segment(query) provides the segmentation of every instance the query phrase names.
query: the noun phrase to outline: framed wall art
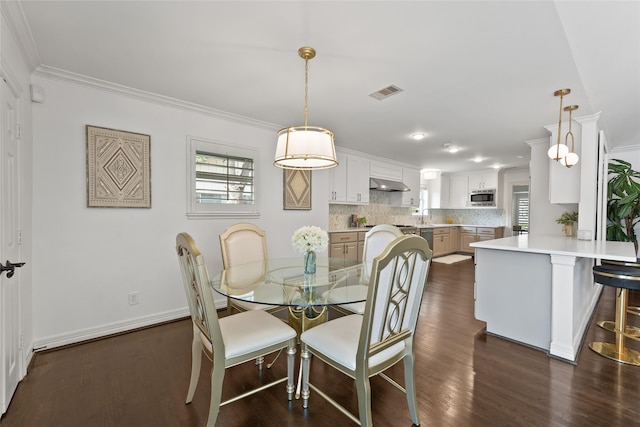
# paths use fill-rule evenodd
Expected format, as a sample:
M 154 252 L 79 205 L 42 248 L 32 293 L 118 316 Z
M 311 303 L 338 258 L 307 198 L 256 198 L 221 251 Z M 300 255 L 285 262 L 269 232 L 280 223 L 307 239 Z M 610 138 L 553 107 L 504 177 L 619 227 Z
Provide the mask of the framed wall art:
M 283 210 L 311 210 L 311 171 L 307 170 L 295 170 L 283 169 L 283 187 L 284 191 L 283 200 Z
M 87 207 L 151 208 L 150 155 L 150 136 L 142 134 L 86 125 L 87 161 Z

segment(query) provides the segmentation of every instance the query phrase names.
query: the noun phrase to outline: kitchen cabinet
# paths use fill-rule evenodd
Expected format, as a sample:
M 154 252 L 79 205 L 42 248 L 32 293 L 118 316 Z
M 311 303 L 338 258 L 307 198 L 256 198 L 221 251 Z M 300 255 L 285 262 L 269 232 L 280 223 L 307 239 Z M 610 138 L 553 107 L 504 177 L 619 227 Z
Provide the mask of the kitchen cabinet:
M 459 227 L 455 226 L 457 227 L 450 227 L 450 233 L 449 231 L 450 236 L 449 243 L 450 244 L 448 252 L 450 253 L 454 253 L 459 251 L 460 237 L 460 231 Z
M 468 175 L 464 174 L 465 175 L 450 175 L 449 185 L 450 193 L 449 208 L 453 209 L 460 208 L 467 208 L 468 206 L 469 189 L 468 186 Z
M 427 190 L 427 202 L 426 207 L 432 209 L 444 209 L 449 207 L 450 203 L 450 180 L 449 176 L 437 172 L 436 176 L 430 179 L 423 180 L 423 185 Z
M 450 227 L 440 227 L 438 228 L 434 228 L 433 233 L 433 257 L 443 256 L 450 253 Z
M 351 204 L 369 204 L 369 160 L 367 159 L 349 155 L 347 158 L 347 164 L 346 195 L 347 201 Z
M 503 237 L 504 227 L 474 227 L 462 226 L 460 232 L 460 252 L 474 253 L 474 249 L 468 245 L 478 241 L 483 241 L 497 239 Z
M 403 174 L 402 178 L 402 182 L 407 185 L 410 189 L 410 191 L 404 192 L 402 194 L 402 201 L 401 206 L 404 207 L 416 207 L 416 208 L 420 206 L 420 171 L 411 169 L 403 168 L 402 170 Z
M 468 176 L 468 190 L 471 191 L 476 190 L 493 189 L 497 189 L 498 185 L 498 172 L 483 172 L 481 173 L 470 173 Z
M 549 160 L 549 201 L 553 204 L 561 204 L 580 203 L 581 191 L 580 181 L 581 179 L 581 163 L 573 167 L 568 168 L 556 161 Z M 576 153 L 581 157 L 582 137 L 582 125 L 573 122 L 572 129 L 575 140 Z M 545 126 L 545 128 L 551 132 L 549 147 L 557 145 L 558 132 L 557 125 Z M 565 135 L 568 131 L 568 122 L 563 122 L 561 126 L 561 135 Z M 564 137 L 561 137 L 561 142 L 564 143 Z
M 339 164 L 338 166 L 329 170 L 330 175 L 329 182 L 329 192 L 328 196 L 329 203 L 336 204 L 369 204 L 369 160 L 355 156 L 338 153 L 336 153 Z
M 329 232 L 329 258 L 340 258 L 346 260 L 358 260 L 358 234 L 357 230 L 352 232 Z
M 402 181 L 402 168 L 398 166 L 393 165 L 374 161 L 371 161 L 370 164 L 369 176 L 374 178 L 378 178 L 385 179 L 393 181 Z
M 336 152 L 336 157 L 339 165 L 329 170 L 329 193 L 328 195 L 329 203 L 347 203 L 346 193 L 347 195 L 347 164 L 346 160 L 347 156 Z

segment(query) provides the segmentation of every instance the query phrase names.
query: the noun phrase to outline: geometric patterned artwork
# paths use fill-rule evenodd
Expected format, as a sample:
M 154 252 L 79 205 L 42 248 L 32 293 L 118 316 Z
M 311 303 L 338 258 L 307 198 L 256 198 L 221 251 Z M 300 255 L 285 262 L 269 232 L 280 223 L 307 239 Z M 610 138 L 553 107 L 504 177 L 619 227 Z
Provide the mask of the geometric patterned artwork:
M 150 136 L 146 135 L 86 125 L 87 147 L 87 207 L 110 207 L 151 208 L 150 157 Z
M 288 210 L 311 210 L 311 170 L 294 170 L 284 169 L 283 174 L 284 183 L 283 184 L 284 193 L 283 202 L 283 209 Z

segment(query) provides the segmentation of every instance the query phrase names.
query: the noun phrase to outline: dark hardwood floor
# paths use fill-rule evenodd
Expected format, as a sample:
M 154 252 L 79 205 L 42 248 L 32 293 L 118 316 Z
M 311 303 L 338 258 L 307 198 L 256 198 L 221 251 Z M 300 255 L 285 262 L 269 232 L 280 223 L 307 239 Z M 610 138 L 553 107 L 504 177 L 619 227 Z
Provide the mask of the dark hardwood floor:
M 432 264 L 416 337 L 418 399 L 422 426 L 621 426 L 640 425 L 640 368 L 616 363 L 599 356 L 584 345 L 576 366 L 551 358 L 543 352 L 482 333 L 484 324 L 474 319 L 473 310 L 474 267 L 471 260 L 452 265 Z M 184 404 L 189 379 L 191 327 L 189 318 L 151 328 L 70 347 L 38 353 L 26 378 L 21 382 L 6 414 L 0 421 L 2 427 L 29 426 L 204 426 L 208 408 L 210 363 L 205 360 L 198 389 L 191 405 Z M 223 407 L 218 418 L 218 426 L 348 426 L 354 424 L 312 391 L 309 410 L 303 410 L 300 400 L 288 404 L 283 384 Z M 373 421 L 377 427 L 412 426 L 404 395 L 381 378 L 372 378 Z M 258 371 L 252 362 L 227 371 L 223 398 L 237 394 L 263 381 L 285 375 L 285 359 L 281 358 L 271 370 Z M 355 388 L 350 380 L 314 359 L 311 374 L 312 381 L 356 413 L 357 407 Z M 594 325 L 596 320 L 613 319 L 614 290 L 606 287 L 584 341 L 613 341 L 613 335 Z M 390 375 L 402 382 L 402 364 L 390 369 Z M 637 302 L 639 296 L 631 295 L 632 302 Z M 639 350 L 637 341 L 629 345 Z

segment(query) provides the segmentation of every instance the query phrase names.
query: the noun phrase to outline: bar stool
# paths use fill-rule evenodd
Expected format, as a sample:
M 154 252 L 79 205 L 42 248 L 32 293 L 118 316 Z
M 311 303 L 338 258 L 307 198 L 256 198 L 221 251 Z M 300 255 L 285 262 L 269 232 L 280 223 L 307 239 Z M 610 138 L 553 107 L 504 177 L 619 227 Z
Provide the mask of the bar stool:
M 634 262 L 619 261 L 609 260 L 604 260 L 606 259 L 601 260 L 601 264 L 605 265 L 628 266 L 640 268 L 640 257 Z M 627 313 L 635 315 L 640 316 L 640 306 L 627 306 Z M 599 323 L 605 323 L 604 321 Z M 603 325 L 598 324 L 601 326 Z
M 640 352 L 626 347 L 625 338 L 640 340 L 640 329 L 627 325 L 628 295 L 629 290 L 640 290 L 640 264 L 620 265 L 615 262 L 607 261 L 602 265 L 593 267 L 594 281 L 598 283 L 616 288 L 616 300 L 615 321 L 601 321 L 598 325 L 616 334 L 615 344 L 606 342 L 593 342 L 588 345 L 592 350 L 605 357 L 626 364 L 640 366 Z

